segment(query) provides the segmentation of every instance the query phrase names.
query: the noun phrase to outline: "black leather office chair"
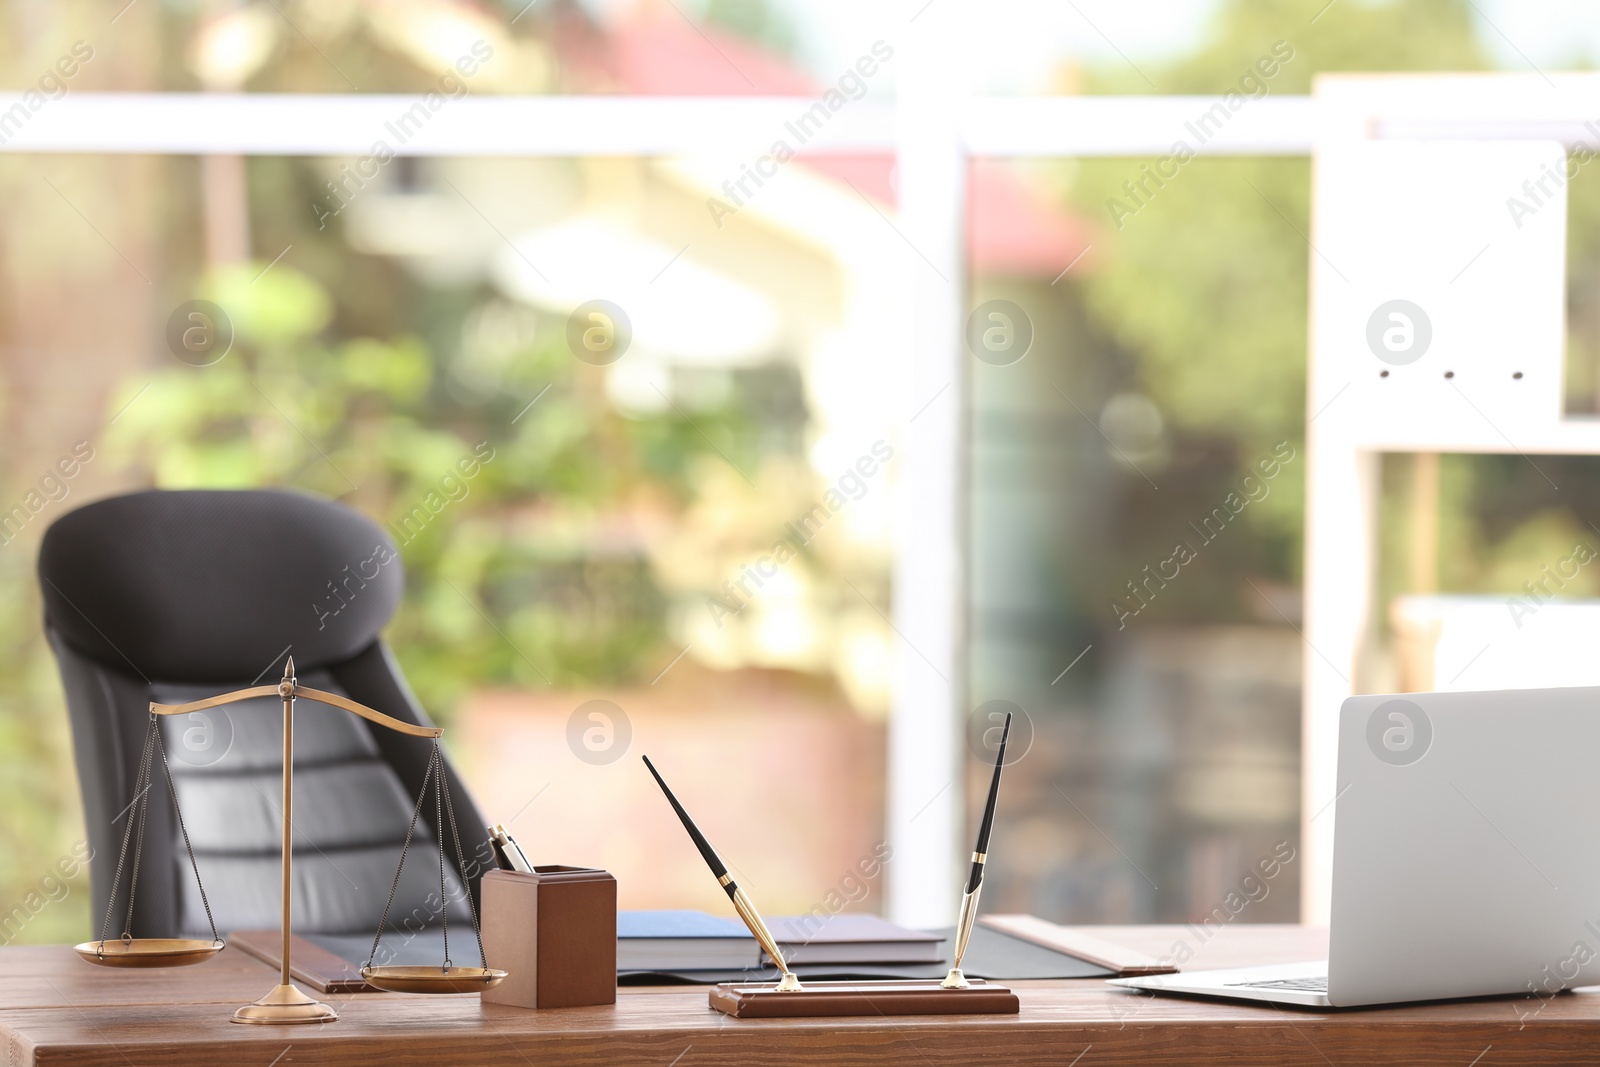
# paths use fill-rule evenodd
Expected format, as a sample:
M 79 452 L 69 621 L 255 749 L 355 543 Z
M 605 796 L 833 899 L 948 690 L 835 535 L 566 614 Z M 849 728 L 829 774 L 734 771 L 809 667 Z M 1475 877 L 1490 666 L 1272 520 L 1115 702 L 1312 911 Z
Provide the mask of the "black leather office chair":
M 289 491 L 148 491 L 97 501 L 59 518 L 43 537 L 39 561 L 46 629 L 65 687 L 90 847 L 94 932 L 99 937 L 147 727 L 149 702 L 178 703 L 279 679 L 291 654 L 302 684 L 345 695 L 405 722 L 430 724 L 378 633 L 399 603 L 404 577 L 397 549 L 376 523 L 335 502 Z M 339 709 L 301 700 L 296 704 L 293 908 L 296 932 L 369 936 L 377 928 L 429 758 L 431 742 L 385 729 Z M 219 931 L 278 927 L 282 703 L 262 698 L 190 715 L 160 718 L 177 794 Z M 207 921 L 161 771 L 157 766 L 132 927 L 137 937 L 210 936 Z M 430 799 L 413 841 L 390 920 L 436 921 L 439 910 L 438 828 Z M 484 822 L 452 766 L 445 766 L 474 896 L 486 861 Z M 446 893 L 450 921 L 470 918 L 452 866 Z M 130 855 L 110 936 L 120 935 L 132 864 Z

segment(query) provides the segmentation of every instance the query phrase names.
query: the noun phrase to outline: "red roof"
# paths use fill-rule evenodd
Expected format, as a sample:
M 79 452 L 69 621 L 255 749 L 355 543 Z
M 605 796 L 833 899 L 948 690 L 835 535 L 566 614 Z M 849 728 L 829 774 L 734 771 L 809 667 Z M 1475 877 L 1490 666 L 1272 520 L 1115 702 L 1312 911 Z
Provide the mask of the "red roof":
M 582 80 L 603 82 L 606 90 L 632 95 L 709 96 L 818 96 L 823 89 L 787 59 L 713 25 L 693 24 L 670 3 L 641 3 L 607 28 L 597 51 L 583 58 Z M 976 272 L 1056 277 L 1091 241 L 1090 226 L 1026 185 L 1005 160 L 976 159 L 969 172 L 967 234 L 971 268 Z M 847 156 L 800 154 L 798 162 L 822 174 L 850 183 L 863 194 L 891 207 L 897 201 L 893 155 Z

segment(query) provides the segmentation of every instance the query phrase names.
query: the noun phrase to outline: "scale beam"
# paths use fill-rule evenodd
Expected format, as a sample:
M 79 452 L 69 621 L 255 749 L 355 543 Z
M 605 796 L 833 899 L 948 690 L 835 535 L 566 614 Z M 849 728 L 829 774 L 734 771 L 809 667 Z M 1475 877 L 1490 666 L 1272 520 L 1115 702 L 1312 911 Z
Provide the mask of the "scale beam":
M 152 702 L 149 706 L 150 713 L 158 715 L 169 715 L 189 713 L 261 696 L 278 696 L 290 699 L 303 698 L 338 707 L 391 730 L 417 737 L 437 738 L 442 736 L 443 728 L 422 726 L 404 722 L 339 695 L 299 685 L 290 678 L 276 685 L 259 686 L 183 704 L 169 705 Z

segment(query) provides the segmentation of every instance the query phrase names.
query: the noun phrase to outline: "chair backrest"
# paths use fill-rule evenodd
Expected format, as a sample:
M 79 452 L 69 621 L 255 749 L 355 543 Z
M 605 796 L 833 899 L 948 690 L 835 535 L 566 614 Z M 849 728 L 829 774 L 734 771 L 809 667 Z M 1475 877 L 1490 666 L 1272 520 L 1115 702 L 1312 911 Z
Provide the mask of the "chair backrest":
M 278 679 L 292 654 L 301 683 L 348 696 L 405 722 L 430 724 L 378 634 L 399 603 L 404 581 L 399 552 L 377 524 L 343 505 L 292 491 L 146 491 L 98 501 L 64 515 L 45 533 L 38 558 L 46 627 L 66 692 L 90 847 L 95 937 L 104 916 L 148 721 L 148 702 L 179 703 Z M 431 743 L 378 727 L 344 711 L 303 700 L 296 705 L 294 922 L 298 933 L 351 934 L 375 930 L 426 771 Z M 219 931 L 278 926 L 282 705 L 272 697 L 160 720 L 177 797 Z M 132 921 L 135 936 L 200 936 L 210 931 L 162 773 L 158 767 Z M 451 869 L 439 901 L 439 827 L 429 802 L 414 838 L 390 919 L 410 927 L 469 917 L 461 883 Z M 467 858 L 471 893 L 490 858 L 479 811 L 447 761 L 446 778 Z M 133 872 L 123 872 L 111 934 L 119 935 Z

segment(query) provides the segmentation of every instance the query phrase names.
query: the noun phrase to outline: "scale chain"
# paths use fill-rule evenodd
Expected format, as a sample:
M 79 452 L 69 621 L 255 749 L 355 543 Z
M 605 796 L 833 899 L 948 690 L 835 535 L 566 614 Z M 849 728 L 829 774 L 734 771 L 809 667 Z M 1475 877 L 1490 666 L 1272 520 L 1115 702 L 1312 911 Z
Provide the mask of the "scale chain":
M 155 734 L 174 810 L 191 864 L 212 934 L 213 943 L 220 942 L 213 916 L 198 868 L 197 862 L 179 803 L 162 734 L 158 729 Z M 153 781 L 147 784 L 147 788 L 153 785 Z
M 463 881 L 463 886 L 472 921 L 480 955 L 480 962 L 483 967 L 488 967 L 487 960 L 482 941 L 481 928 L 472 897 L 470 882 L 465 869 L 464 854 L 449 792 L 447 790 L 443 793 L 446 812 L 455 846 L 458 871 Z M 441 825 L 441 864 L 443 861 L 443 834 Z M 444 780 L 441 766 L 440 782 Z
M 154 744 L 153 740 L 160 732 L 153 719 L 147 733 L 147 743 L 143 754 L 140 780 L 142 787 L 139 791 L 137 803 L 138 829 L 135 835 L 135 846 L 123 935 L 124 940 L 131 939 L 131 922 L 138 880 L 142 863 L 142 847 L 148 829 L 149 813 L 149 791 L 153 787 L 152 760 Z
M 134 786 L 135 795 L 128 810 L 128 820 L 112 883 L 112 891 L 101 932 L 100 945 L 104 945 L 114 907 L 116 890 L 120 885 L 122 872 L 126 867 L 128 844 L 134 843 L 134 854 L 123 934 L 124 941 L 131 939 L 131 923 L 142 860 L 142 848 L 149 821 L 149 793 L 153 786 L 153 755 L 159 750 L 172 804 L 185 844 L 212 934 L 213 943 L 220 942 L 208 898 L 199 874 L 197 862 L 178 800 L 164 741 L 155 714 L 151 712 Z M 136 821 L 139 829 L 133 832 Z
M 435 818 L 438 829 L 441 922 L 444 944 L 443 972 L 447 974 L 453 966 L 448 943 L 448 903 L 446 867 L 449 847 L 453 842 L 458 873 L 461 877 L 481 959 L 485 958 L 481 930 L 466 874 L 464 853 L 448 787 L 441 747 L 436 737 L 402 850 L 402 854 L 367 962 L 367 968 L 372 968 L 403 872 L 404 866 L 430 783 L 435 790 Z M 446 839 L 444 831 L 448 823 L 450 838 Z
M 450 957 L 448 941 L 448 910 L 445 883 L 445 855 L 446 845 L 443 832 L 444 827 L 442 806 L 445 789 L 443 765 L 439 742 L 435 739 L 431 756 L 431 761 L 437 769 L 435 780 L 435 805 L 436 811 L 435 824 L 438 828 L 438 838 L 441 922 L 443 934 L 443 948 L 444 952 L 443 969 L 447 974 L 452 962 Z
M 99 943 L 103 947 L 114 910 L 116 892 L 120 885 L 138 807 L 148 788 L 145 782 L 153 741 L 153 734 L 157 728 L 156 715 L 152 712 L 149 717 L 142 755 L 134 783 L 134 797 L 126 811 L 128 818 L 113 880 Z M 131 922 L 132 894 L 130 889 L 129 910 L 123 936 L 129 936 L 129 926 Z M 137 878 L 137 859 L 134 874 L 135 885 Z
M 432 759 L 430 759 L 403 846 L 400 860 L 391 889 L 382 914 L 367 964 L 368 968 L 372 967 L 386 923 L 403 871 L 403 867 L 426 794 L 429 782 L 432 777 L 434 768 Z

